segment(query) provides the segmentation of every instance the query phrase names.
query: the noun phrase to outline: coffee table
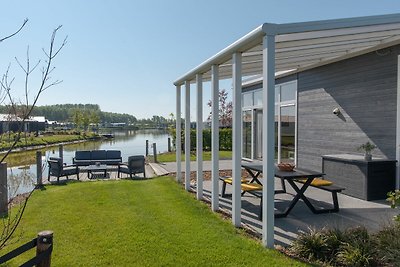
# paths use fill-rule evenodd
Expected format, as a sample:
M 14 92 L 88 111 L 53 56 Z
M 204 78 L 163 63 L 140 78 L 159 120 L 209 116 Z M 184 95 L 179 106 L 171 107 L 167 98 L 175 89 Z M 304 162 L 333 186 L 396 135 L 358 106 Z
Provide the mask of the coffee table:
M 91 165 L 87 166 L 86 170 L 87 170 L 88 179 L 99 178 L 107 178 L 107 165 L 105 164 L 102 164 L 98 165 Z M 102 174 L 104 175 L 101 175 Z

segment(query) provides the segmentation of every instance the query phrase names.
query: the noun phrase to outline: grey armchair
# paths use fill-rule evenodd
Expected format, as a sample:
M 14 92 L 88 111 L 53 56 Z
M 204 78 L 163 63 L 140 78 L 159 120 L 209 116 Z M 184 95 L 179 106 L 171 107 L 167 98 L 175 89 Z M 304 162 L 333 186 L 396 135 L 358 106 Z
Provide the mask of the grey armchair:
M 66 165 L 62 163 L 62 159 L 60 158 L 50 158 L 48 161 L 48 166 L 49 170 L 48 177 L 48 181 L 50 181 L 50 176 L 54 176 L 57 177 L 57 182 L 59 182 L 59 178 L 65 176 L 68 180 L 68 176 L 75 175 L 77 176 L 77 180 L 79 180 L 79 169 L 77 165 Z
M 145 169 L 145 157 L 142 155 L 138 155 L 136 156 L 132 156 L 128 157 L 128 163 L 126 164 L 119 164 L 118 169 L 118 178 L 120 177 L 120 173 L 130 174 L 129 175 L 131 179 L 133 174 L 134 175 L 135 175 L 139 173 L 143 173 L 144 178 L 146 178 Z

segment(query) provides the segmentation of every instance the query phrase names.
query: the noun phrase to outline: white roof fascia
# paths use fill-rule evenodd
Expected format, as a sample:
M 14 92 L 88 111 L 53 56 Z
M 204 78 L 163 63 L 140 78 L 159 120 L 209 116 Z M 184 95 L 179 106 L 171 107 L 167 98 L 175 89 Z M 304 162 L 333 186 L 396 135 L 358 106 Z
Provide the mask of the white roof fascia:
M 301 32 L 318 31 L 337 29 L 343 28 L 360 27 L 370 26 L 384 24 L 400 23 L 400 14 L 388 14 L 390 15 L 385 15 L 369 16 L 353 18 L 338 19 L 317 21 L 294 23 L 278 24 L 278 27 L 276 29 L 276 33 L 277 35 L 297 33 Z
M 182 85 L 186 81 L 190 81 L 195 79 L 196 74 L 201 74 L 206 72 L 210 69 L 212 65 L 218 65 L 222 64 L 231 58 L 233 53 L 238 52 L 243 52 L 257 44 L 261 41 L 262 36 L 265 36 L 264 27 L 265 24 L 263 24 L 230 45 L 216 54 L 182 76 L 175 81 L 173 85 Z

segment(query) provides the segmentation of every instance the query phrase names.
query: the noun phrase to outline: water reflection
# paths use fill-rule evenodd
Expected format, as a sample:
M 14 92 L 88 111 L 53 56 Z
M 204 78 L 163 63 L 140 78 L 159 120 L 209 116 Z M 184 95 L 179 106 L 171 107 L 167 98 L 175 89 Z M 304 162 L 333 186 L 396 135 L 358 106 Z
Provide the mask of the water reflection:
M 36 180 L 36 166 L 33 166 L 33 168 L 26 167 L 20 168 L 22 167 L 15 167 L 9 168 L 8 175 L 7 180 L 8 178 L 8 198 L 10 199 L 20 194 L 28 192 L 32 190 L 33 190 Z
M 149 144 L 157 143 L 157 152 L 163 152 L 167 151 L 169 133 L 164 130 L 153 130 L 136 130 L 138 131 L 128 130 L 124 131 L 118 130 L 110 131 L 116 138 L 100 141 L 93 141 L 74 144 L 64 146 L 64 163 L 71 164 L 76 150 L 121 150 L 122 161 L 127 161 L 127 158 L 132 155 L 145 155 L 145 141 L 149 139 Z M 13 197 L 18 194 L 28 192 L 33 189 L 36 181 L 36 151 L 24 151 L 10 154 L 6 160 L 9 167 L 8 173 L 9 181 L 9 197 Z M 42 150 L 43 160 L 44 164 L 49 157 L 56 157 L 59 155 L 58 146 L 47 148 Z M 43 173 L 43 179 L 47 179 L 47 166 L 44 166 Z M 153 150 L 149 148 L 152 154 Z M 17 166 L 24 166 L 23 168 Z

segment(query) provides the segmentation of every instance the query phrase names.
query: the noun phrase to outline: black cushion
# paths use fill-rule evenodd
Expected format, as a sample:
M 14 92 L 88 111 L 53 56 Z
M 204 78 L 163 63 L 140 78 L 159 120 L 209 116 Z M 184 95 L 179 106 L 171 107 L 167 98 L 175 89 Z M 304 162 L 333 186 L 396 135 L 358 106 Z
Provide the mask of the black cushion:
M 91 158 L 91 151 L 76 151 L 75 154 L 75 160 L 90 160 Z
M 91 158 L 92 162 L 94 160 L 103 160 L 107 159 L 107 155 L 106 150 L 94 150 L 92 151 L 91 152 Z
M 107 156 L 106 155 L 107 159 L 120 159 L 121 157 L 121 151 L 117 150 L 109 150 L 106 152 Z

